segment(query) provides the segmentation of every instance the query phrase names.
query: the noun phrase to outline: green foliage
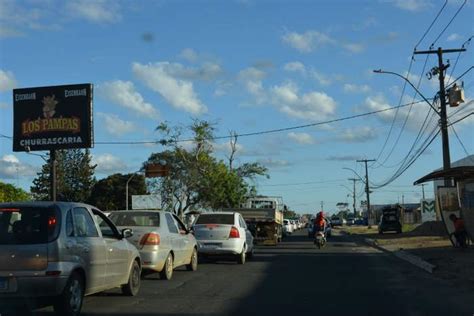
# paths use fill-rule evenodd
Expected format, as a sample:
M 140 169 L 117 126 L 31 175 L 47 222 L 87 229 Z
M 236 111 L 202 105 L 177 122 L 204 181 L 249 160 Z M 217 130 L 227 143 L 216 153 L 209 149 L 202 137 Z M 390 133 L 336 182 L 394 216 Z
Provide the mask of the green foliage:
M 71 201 L 84 202 L 88 200 L 90 196 L 92 188 L 96 181 L 94 175 L 94 170 L 96 166 L 91 164 L 91 156 L 89 150 L 73 149 L 69 150 L 58 150 L 56 153 L 56 178 L 57 200 L 62 201 Z M 50 159 L 44 164 L 41 171 L 37 173 L 37 177 L 33 181 L 33 185 L 30 190 L 36 200 L 50 200 Z
M 296 212 L 289 210 L 284 210 L 283 212 L 284 218 L 296 218 L 297 216 Z
M 132 177 L 128 185 L 129 197 L 129 209 L 131 209 L 131 195 L 139 195 L 146 194 L 145 176 L 138 174 L 123 174 L 117 173 L 100 180 L 94 185 L 88 202 L 93 205 L 104 211 L 117 210 L 121 210 L 126 209 L 126 182 Z
M 20 188 L 15 187 L 14 185 L 1 182 L 0 183 L 0 202 L 7 202 L 26 201 L 31 199 L 30 195 L 27 192 Z
M 256 188 L 246 183 L 244 179 L 252 179 L 260 175 L 266 175 L 267 169 L 257 163 L 247 163 L 235 169 L 230 168 L 222 161 L 218 161 L 213 155 L 212 147 L 214 126 L 207 121 L 193 120 L 192 124 L 186 128 L 192 133 L 192 148 L 183 148 L 179 140 L 184 128 L 178 127 L 171 128 L 165 123 L 161 123 L 156 129 L 163 137 L 160 143 L 168 148 L 164 152 L 152 153 L 144 165 L 155 163 L 170 165 L 170 173 L 168 177 L 162 178 L 156 178 L 147 182 L 152 191 L 160 192 L 164 205 L 181 216 L 187 210 L 194 207 L 202 207 L 214 209 L 237 207 L 249 195 L 256 195 Z

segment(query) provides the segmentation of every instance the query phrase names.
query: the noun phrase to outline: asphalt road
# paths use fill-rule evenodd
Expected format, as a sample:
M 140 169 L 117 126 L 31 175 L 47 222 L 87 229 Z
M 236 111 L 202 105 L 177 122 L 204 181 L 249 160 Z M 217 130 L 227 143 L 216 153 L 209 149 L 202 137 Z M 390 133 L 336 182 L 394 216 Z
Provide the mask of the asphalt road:
M 474 288 L 460 288 L 444 280 L 439 280 L 425 272 L 390 255 L 369 247 L 349 236 L 333 236 L 322 250 L 316 249 L 306 235 L 307 231 L 303 230 L 288 238 L 277 247 L 259 247 L 253 260 L 243 265 L 227 262 L 201 263 L 197 272 L 190 272 L 180 269 L 176 271 L 171 281 L 163 281 L 155 274 L 143 278 L 139 295 L 135 297 L 123 297 L 118 290 L 86 297 L 83 309 L 83 315 L 239 315 L 403 315 L 409 316 L 430 315 L 474 315 Z M 52 315 L 52 308 L 38 310 L 37 315 Z

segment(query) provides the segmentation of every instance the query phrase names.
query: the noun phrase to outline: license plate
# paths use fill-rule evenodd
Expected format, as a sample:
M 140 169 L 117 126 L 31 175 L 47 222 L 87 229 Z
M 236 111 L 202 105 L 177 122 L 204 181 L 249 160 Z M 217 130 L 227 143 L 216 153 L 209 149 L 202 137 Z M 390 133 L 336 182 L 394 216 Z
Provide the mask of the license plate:
M 221 245 L 217 244 L 204 244 L 203 246 L 206 248 L 214 249 L 219 247 Z
M 0 278 L 0 290 L 7 290 L 8 288 L 8 279 L 6 278 Z

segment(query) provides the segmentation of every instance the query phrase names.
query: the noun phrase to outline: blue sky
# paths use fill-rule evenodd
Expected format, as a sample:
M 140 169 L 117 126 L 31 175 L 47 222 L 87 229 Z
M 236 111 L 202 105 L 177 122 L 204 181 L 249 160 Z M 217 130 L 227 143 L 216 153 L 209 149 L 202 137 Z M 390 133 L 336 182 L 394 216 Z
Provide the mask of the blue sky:
M 404 81 L 394 76 L 372 73 L 373 69 L 384 69 L 406 75 L 430 99 L 437 93 L 437 80 L 428 80 L 424 74 L 437 64 L 436 56 L 417 55 L 409 69 L 413 50 L 445 1 L 415 0 L 343 1 L 69 1 L 0 1 L 0 134 L 12 136 L 12 88 L 82 83 L 94 83 L 94 133 L 96 142 L 157 140 L 154 127 L 165 120 L 174 125 L 188 125 L 194 117 L 216 122 L 216 135 L 262 131 L 315 123 L 382 109 L 419 100 L 409 86 L 402 95 Z M 299 212 L 315 211 L 323 200 L 326 210 L 333 211 L 337 202 L 350 202 L 352 171 L 342 168 L 351 168 L 363 176 L 363 165 L 354 160 L 380 158 L 369 170 L 372 184 L 381 185 L 394 174 L 415 140 L 429 109 L 425 102 L 399 109 L 331 124 L 238 139 L 237 163 L 259 161 L 269 168 L 271 178 L 256 181 L 261 194 L 281 195 L 288 205 Z M 419 201 L 422 189 L 412 186 L 413 181 L 442 165 L 441 145 L 439 136 L 407 171 L 388 185 L 374 190 L 371 199 L 373 203 L 390 203 Z M 469 0 L 446 30 L 442 31 L 464 1 L 451 0 L 417 49 L 426 51 L 430 47 L 459 48 L 474 34 L 473 4 Z M 137 170 L 150 154 L 163 149 L 160 145 L 114 145 L 96 144 L 92 151 L 99 179 L 115 172 L 127 173 Z M 12 151 L 11 139 L 0 138 L 0 179 L 28 189 L 35 174 L 43 162 L 40 157 Z M 473 47 L 466 44 L 467 53 L 445 55 L 451 60 L 447 81 L 451 81 L 473 65 Z M 463 76 L 466 102 L 458 108 L 449 108 L 453 121 L 472 111 L 473 71 Z M 469 155 L 474 153 L 473 116 L 454 126 Z M 466 157 L 466 153 L 450 129 L 451 155 L 453 161 Z M 229 146 L 225 140 L 215 143 L 216 154 L 225 159 Z M 427 129 L 415 150 L 436 126 L 437 118 L 429 115 Z M 428 197 L 433 195 L 430 184 L 426 189 Z M 359 182 L 357 189 L 359 195 L 363 186 Z

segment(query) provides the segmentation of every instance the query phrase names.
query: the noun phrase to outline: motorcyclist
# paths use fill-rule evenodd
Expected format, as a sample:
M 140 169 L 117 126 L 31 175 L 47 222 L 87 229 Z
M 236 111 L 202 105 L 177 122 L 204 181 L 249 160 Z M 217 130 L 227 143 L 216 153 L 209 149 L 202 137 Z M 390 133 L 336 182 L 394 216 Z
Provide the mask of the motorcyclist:
M 327 225 L 326 220 L 325 220 L 323 211 L 321 211 L 317 213 L 317 214 L 313 224 L 313 234 L 316 238 L 316 234 L 319 232 L 323 232 L 324 237 L 326 240 L 326 227 Z

